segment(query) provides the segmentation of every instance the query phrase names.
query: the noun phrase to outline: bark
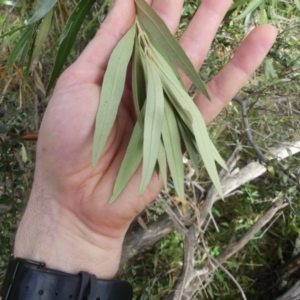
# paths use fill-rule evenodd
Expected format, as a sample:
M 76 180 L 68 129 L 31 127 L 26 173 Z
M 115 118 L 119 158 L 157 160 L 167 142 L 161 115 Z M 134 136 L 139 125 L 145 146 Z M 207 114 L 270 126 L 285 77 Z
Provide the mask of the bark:
M 300 280 L 294 284 L 292 288 L 291 288 L 283 295 L 276 299 L 277 300 L 299 300 L 300 298 Z

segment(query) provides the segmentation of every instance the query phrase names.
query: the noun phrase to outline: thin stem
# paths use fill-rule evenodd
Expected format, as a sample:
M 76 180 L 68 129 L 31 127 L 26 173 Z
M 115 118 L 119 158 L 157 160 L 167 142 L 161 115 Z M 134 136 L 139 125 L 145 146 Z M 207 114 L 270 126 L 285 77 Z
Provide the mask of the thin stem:
M 147 35 L 143 29 L 142 28 L 137 18 L 136 19 L 136 23 L 138 30 L 138 34 L 139 40 L 143 42 L 144 47 L 144 51 L 148 57 L 152 58 L 152 54 L 149 45 L 149 41 Z

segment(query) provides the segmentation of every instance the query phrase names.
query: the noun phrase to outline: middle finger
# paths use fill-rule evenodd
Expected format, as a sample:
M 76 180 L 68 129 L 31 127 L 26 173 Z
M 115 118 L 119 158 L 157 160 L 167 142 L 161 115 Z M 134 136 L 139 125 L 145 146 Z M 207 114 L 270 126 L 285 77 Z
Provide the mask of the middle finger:
M 185 32 L 180 39 L 180 43 L 183 48 L 197 70 L 200 68 L 210 48 L 211 44 L 220 25 L 224 17 L 232 2 L 232 0 L 203 0 L 194 17 Z M 184 74 L 183 77 L 184 82 L 188 88 L 191 83 Z
M 152 8 L 156 11 L 156 12 L 164 21 L 168 27 L 170 31 L 174 34 L 176 33 L 179 23 L 184 0 L 152 0 L 151 3 Z

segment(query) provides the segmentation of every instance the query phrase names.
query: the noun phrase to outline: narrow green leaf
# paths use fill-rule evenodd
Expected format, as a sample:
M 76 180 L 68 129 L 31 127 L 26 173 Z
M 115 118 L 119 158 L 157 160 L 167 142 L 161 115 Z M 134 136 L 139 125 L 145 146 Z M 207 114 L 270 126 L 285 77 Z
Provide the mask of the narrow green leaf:
M 110 199 L 108 204 L 112 204 L 119 196 L 124 189 L 135 172 L 141 163 L 143 154 L 143 131 L 138 121 L 135 126 L 128 146 L 117 177 L 114 186 L 113 193 Z
M 172 59 L 194 84 L 209 100 L 210 97 L 205 85 L 200 77 L 198 73 L 184 51 L 176 40 L 171 33 L 166 25 L 163 21 L 149 5 L 143 0 L 135 0 L 137 7 L 137 13 L 138 19 L 141 23 L 148 34 L 148 36 L 152 38 L 161 49 L 163 49 L 167 56 L 168 56 Z
M 47 37 L 51 24 L 54 9 L 51 9 L 45 16 L 39 25 L 39 26 L 37 30 L 37 34 L 35 39 L 33 52 L 32 55 L 31 62 L 36 58 L 40 51 Z
M 177 119 L 181 122 L 178 122 L 178 126 L 180 130 L 182 136 L 188 153 L 190 157 L 192 164 L 198 176 L 199 174 L 199 159 L 197 147 L 194 134 L 191 131 L 187 126 L 185 122 L 178 115 Z M 218 151 L 212 141 L 210 140 L 211 144 L 212 154 L 214 157 L 214 159 L 223 169 L 228 170 L 226 163 L 220 155 Z M 175 101 L 174 100 L 170 102 L 177 102 Z
M 247 0 L 238 0 L 233 3 L 232 4 L 228 11 L 227 12 L 224 18 L 224 20 L 227 20 L 237 9 L 237 8 L 247 2 L 249 1 Z
M 239 1 L 235 1 L 234 4 L 233 2 L 230 8 L 229 7 L 229 11 L 232 10 L 233 10 L 242 5 L 246 3 L 248 0 L 237 0 Z
M 216 148 L 212 141 L 211 140 L 212 153 L 214 156 L 214 158 L 219 165 L 224 169 L 228 171 L 228 168 L 225 161 L 223 159 Z
M 162 54 L 158 52 L 155 48 L 150 46 L 151 48 L 152 54 L 155 59 L 154 60 L 155 63 L 165 76 L 169 77 L 169 79 L 174 81 L 175 83 L 177 78 L 177 74 L 173 72 L 173 67 L 168 62 Z M 192 118 L 192 116 L 190 112 L 182 107 L 182 106 L 175 101 L 172 103 L 175 109 L 177 114 L 179 114 L 182 120 L 187 124 Z M 165 90 L 165 92 L 168 96 L 172 98 L 172 95 L 167 91 L 169 90 Z M 181 84 L 181 85 L 184 90 L 184 85 L 182 85 L 179 79 L 178 83 Z
M 160 145 L 161 135 L 161 130 L 163 122 L 164 114 L 164 96 L 163 92 L 162 83 L 157 69 L 154 63 L 147 57 L 146 62 L 147 72 L 148 76 L 146 105 L 144 127 L 144 134 L 143 157 L 143 164 L 142 177 L 139 194 L 142 195 L 146 189 L 152 177 L 158 155 Z
M 195 143 L 195 139 L 194 135 L 190 131 L 184 123 L 183 121 L 179 121 L 178 123 L 178 127 L 180 131 L 182 137 L 186 148 L 190 158 L 192 164 L 197 176 L 199 176 L 200 175 L 199 170 L 199 156 L 197 147 Z M 177 120 L 180 120 L 178 117 Z
M 23 87 L 26 87 L 28 80 L 32 60 L 32 56 L 34 48 L 34 44 L 36 37 L 37 32 L 36 27 L 32 38 L 30 42 L 25 47 L 21 57 L 21 65 L 24 66 L 25 66 L 25 70 L 23 73 L 23 82 L 22 80 Z
M 239 15 L 238 16 L 235 20 L 239 20 L 245 18 L 248 14 L 252 13 L 255 9 L 259 7 L 264 0 L 254 0 L 250 2 L 250 3 L 244 11 Z
M 277 76 L 274 66 L 273 59 L 267 58 L 266 57 L 264 64 L 264 73 L 267 80 L 269 80 L 276 77 Z
M 40 20 L 54 7 L 58 0 L 42 0 L 42 1 L 35 12 L 33 16 L 28 20 L 28 24 L 32 24 Z
M 164 189 L 166 190 L 168 189 L 168 185 L 167 180 L 168 182 L 167 167 L 167 163 L 166 152 L 163 144 L 161 141 L 158 156 L 158 158 L 159 172 L 162 179 L 164 185 Z
M 104 78 L 100 98 L 100 102 L 96 119 L 94 138 L 92 165 L 95 168 L 114 123 L 117 114 L 120 101 L 123 94 L 127 69 L 132 53 L 134 43 L 135 31 L 135 23 L 120 41 L 112 53 L 110 58 Z
M 134 107 L 137 118 L 141 125 L 142 127 L 144 122 L 142 118 L 141 111 L 146 99 L 146 84 L 145 80 L 144 71 L 141 55 L 143 50 L 142 50 L 137 38 L 136 37 L 135 42 L 132 66 L 132 83 L 133 99 Z
M 298 9 L 299 11 L 300 9 L 300 0 L 295 0 L 295 3 Z
M 0 0 L 0 4 L 10 6 L 16 7 L 20 8 L 18 7 L 23 7 L 24 3 L 21 2 L 20 4 L 20 1 L 4 0 Z
M 31 41 L 34 31 L 34 26 L 30 25 L 32 26 L 28 26 L 27 28 L 22 34 L 19 40 L 16 44 L 9 56 L 7 63 L 8 72 L 11 72 L 13 64 L 14 64 L 16 60 L 23 52 L 26 47 Z
M 67 60 L 67 58 L 73 46 L 79 30 L 83 22 L 86 18 L 86 16 L 91 9 L 96 0 L 81 0 L 77 5 L 68 19 L 62 34 L 55 61 L 51 74 L 46 91 L 48 94 L 52 87 L 53 87 L 54 83 L 60 74 Z
M 184 172 L 183 165 L 181 148 L 180 137 L 175 116 L 172 108 L 166 99 L 165 104 L 165 118 L 162 129 L 162 136 L 165 149 L 167 156 L 168 165 L 170 170 L 171 175 L 173 179 L 174 185 L 177 193 L 182 202 L 186 201 L 185 200 L 184 193 Z

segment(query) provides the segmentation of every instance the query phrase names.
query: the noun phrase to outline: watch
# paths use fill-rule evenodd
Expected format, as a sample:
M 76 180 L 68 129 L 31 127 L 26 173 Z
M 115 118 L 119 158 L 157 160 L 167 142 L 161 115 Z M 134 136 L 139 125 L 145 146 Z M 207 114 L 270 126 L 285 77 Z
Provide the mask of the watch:
M 10 260 L 0 293 L 0 300 L 122 300 L 132 300 L 133 293 L 131 284 L 125 281 L 111 280 L 103 280 L 97 279 L 95 275 L 90 274 L 86 272 L 81 272 L 76 275 L 70 274 L 47 268 L 44 263 L 37 262 L 20 258 Z

